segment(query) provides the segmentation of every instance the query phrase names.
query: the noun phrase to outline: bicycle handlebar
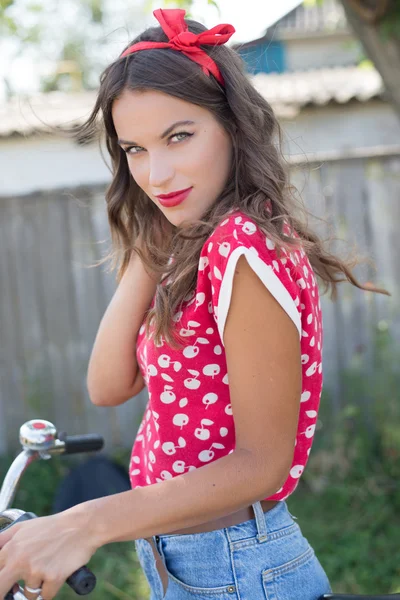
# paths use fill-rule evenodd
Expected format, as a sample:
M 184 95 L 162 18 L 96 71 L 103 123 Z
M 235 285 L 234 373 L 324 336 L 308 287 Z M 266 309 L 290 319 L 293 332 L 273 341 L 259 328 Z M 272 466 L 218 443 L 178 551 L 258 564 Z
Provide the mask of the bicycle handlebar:
M 64 433 L 60 433 L 57 438 L 65 444 L 63 454 L 69 454 L 82 453 L 94 451 L 98 451 L 102 449 L 104 445 L 104 441 L 102 437 L 96 434 L 86 434 L 82 435 L 68 436 Z
M 100 435 L 92 434 L 69 436 L 65 433 L 58 433 L 54 425 L 47 421 L 36 419 L 24 423 L 20 429 L 20 440 L 23 450 L 16 458 L 10 467 L 7 473 L 0 490 L 0 520 L 5 527 L 0 527 L 3 530 L 25 520 L 36 518 L 36 514 L 9 508 L 16 491 L 18 483 L 24 471 L 31 462 L 40 458 L 49 458 L 55 454 L 71 454 L 96 451 L 103 449 L 104 441 Z M 84 565 L 73 573 L 65 582 L 79 595 L 86 595 L 93 591 L 96 584 L 96 576 Z M 27 600 L 21 588 L 13 594 L 12 590 L 5 596 L 5 600 Z

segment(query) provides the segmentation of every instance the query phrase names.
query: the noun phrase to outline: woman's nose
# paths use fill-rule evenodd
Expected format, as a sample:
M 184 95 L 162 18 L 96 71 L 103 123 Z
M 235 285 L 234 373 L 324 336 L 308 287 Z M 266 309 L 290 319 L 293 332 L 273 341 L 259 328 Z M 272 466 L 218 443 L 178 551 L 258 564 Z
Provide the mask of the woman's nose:
M 151 160 L 150 159 L 149 181 L 149 185 L 153 188 L 157 188 L 158 190 L 165 189 L 166 184 L 173 179 L 174 175 L 174 169 L 172 165 L 166 160 L 161 157 L 158 157 Z

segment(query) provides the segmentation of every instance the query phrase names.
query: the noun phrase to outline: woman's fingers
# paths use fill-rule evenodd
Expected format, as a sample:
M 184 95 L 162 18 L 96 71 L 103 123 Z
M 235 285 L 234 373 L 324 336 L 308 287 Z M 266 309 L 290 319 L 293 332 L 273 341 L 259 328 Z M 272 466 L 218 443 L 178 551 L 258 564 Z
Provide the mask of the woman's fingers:
M 37 600 L 42 591 L 42 582 L 37 579 L 35 581 L 30 579 L 29 583 L 25 581 L 24 594 L 28 600 Z

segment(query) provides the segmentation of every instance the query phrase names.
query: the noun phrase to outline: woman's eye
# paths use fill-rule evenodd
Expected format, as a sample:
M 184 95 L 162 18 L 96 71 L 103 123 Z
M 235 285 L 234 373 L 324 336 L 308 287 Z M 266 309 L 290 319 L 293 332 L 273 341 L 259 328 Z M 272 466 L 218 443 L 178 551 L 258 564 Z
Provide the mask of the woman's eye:
M 180 138 L 176 141 L 178 142 L 182 141 L 187 138 L 191 137 L 194 133 L 184 132 L 179 132 L 177 133 L 172 135 L 167 139 L 171 140 L 174 138 Z M 124 149 L 124 150 L 126 154 L 130 155 L 137 154 L 142 153 L 140 152 L 144 150 L 145 149 L 139 146 L 130 146 Z
M 139 146 L 131 146 L 124 149 L 125 153 L 129 155 L 135 154 L 139 153 L 137 152 L 139 151 L 131 152 L 132 149 L 136 149 L 135 150 L 139 148 L 140 149 L 144 149 Z
M 194 133 L 184 132 L 179 132 L 177 133 L 172 135 L 169 139 L 175 138 L 181 136 L 185 136 L 177 141 L 182 141 L 182 140 L 192 136 L 193 134 Z

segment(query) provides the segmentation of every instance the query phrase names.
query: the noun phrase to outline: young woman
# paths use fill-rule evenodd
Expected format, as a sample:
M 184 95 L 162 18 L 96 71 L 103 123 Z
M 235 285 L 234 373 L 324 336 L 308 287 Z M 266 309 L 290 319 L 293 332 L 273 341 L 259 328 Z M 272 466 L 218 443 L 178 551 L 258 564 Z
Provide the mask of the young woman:
M 322 323 L 318 281 L 335 292 L 337 283 L 346 279 L 360 288 L 386 293 L 357 283 L 348 265 L 325 250 L 319 238 L 306 227 L 292 198 L 278 143 L 279 128 L 271 108 L 247 79 L 240 56 L 224 45 L 235 30 L 226 24 L 207 31 L 200 23 L 184 20 L 185 10 L 155 10 L 160 26 L 147 29 L 103 72 L 95 108 L 79 134 L 85 139 L 97 131 L 97 116 L 101 116 L 114 174 L 106 196 L 116 263 L 119 267 L 119 286 L 100 324 L 88 368 L 88 389 L 93 404 L 112 407 L 126 402 L 147 386 L 149 399 L 134 445 L 130 465 L 131 491 L 84 503 L 62 513 L 15 526 L 0 536 L 0 598 L 16 580 L 23 579 L 27 597 L 51 600 L 70 573 L 85 563 L 100 546 L 116 541 L 135 540 L 138 556 L 151 589 L 151 599 L 315 600 L 331 590 L 326 574 L 284 502 L 295 490 L 308 459 L 316 425 L 322 385 Z

